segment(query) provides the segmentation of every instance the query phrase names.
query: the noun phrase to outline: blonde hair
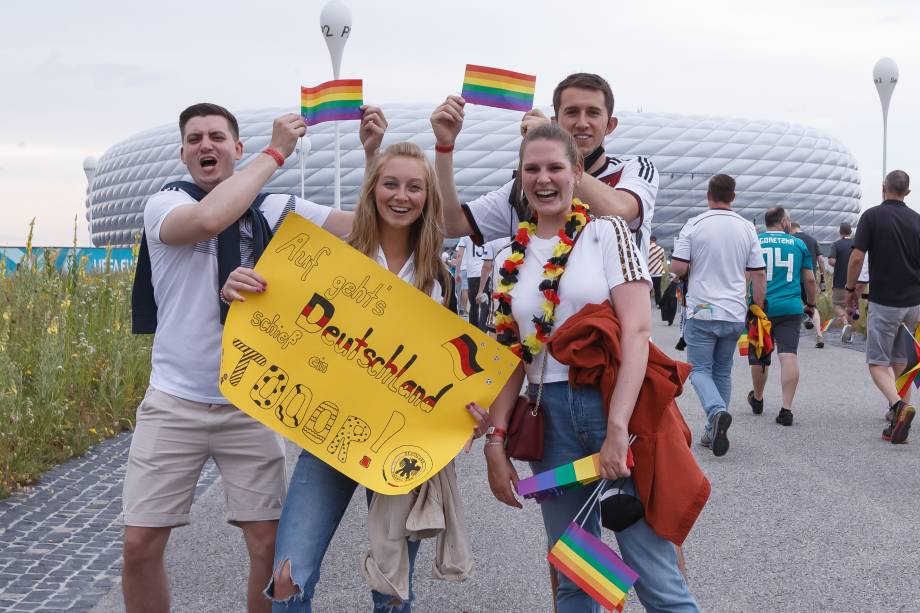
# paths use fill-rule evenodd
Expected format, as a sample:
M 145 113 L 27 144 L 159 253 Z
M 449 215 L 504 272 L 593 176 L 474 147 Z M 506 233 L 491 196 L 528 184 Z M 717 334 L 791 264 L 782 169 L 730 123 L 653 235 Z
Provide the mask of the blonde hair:
M 347 240 L 349 244 L 369 257 L 375 258 L 379 249 L 380 221 L 374 197 L 374 193 L 384 164 L 397 156 L 421 161 L 425 168 L 426 198 L 422 213 L 410 229 L 410 249 L 413 253 L 415 269 L 414 286 L 430 296 L 435 280 L 444 285 L 450 277 L 440 255 L 444 238 L 442 203 L 439 184 L 434 170 L 420 146 L 410 142 L 402 142 L 389 145 L 385 151 L 377 156 L 373 164 L 366 174 L 355 213 L 352 230 Z M 444 296 L 443 304 L 447 305 L 451 293 L 448 287 L 442 287 Z

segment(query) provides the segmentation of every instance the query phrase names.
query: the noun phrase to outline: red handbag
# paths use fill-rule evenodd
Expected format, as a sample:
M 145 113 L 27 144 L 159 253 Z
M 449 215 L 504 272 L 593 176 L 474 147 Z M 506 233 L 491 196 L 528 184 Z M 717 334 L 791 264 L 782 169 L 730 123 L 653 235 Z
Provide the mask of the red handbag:
M 540 411 L 540 406 L 543 384 L 548 356 L 548 346 L 543 346 L 544 357 L 540 382 L 536 401 L 531 400 L 528 395 L 519 395 L 510 416 L 506 441 L 506 452 L 508 457 L 523 461 L 542 461 L 543 455 L 545 426 L 544 421 L 544 413 Z

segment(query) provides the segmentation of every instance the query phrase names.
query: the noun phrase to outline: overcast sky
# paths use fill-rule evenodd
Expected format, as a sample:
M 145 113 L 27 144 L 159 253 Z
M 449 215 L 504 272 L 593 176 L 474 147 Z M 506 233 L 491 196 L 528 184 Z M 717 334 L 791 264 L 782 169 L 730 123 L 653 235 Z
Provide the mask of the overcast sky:
M 465 63 L 479 63 L 538 75 L 536 105 L 549 105 L 553 85 L 572 71 L 598 72 L 612 82 L 619 110 L 728 116 L 800 123 L 823 129 L 846 145 L 859 162 L 865 207 L 879 202 L 881 174 L 881 111 L 871 72 L 879 57 L 890 56 L 898 62 L 901 78 L 893 96 L 889 118 L 888 168 L 905 168 L 920 186 L 920 1 L 808 0 L 750 3 L 722 0 L 625 2 L 609 0 L 551 2 L 475 0 L 461 2 L 345 0 L 353 13 L 353 31 L 345 50 L 342 77 L 364 78 L 365 101 L 376 103 L 435 103 L 460 89 Z M 0 121 L 0 244 L 23 245 L 31 217 L 36 216 L 35 244 L 71 244 L 76 214 L 79 244 L 91 244 L 86 230 L 82 160 L 144 129 L 175 121 L 180 109 L 205 99 L 238 110 L 287 105 L 297 110 L 300 84 L 313 85 L 332 78 L 329 58 L 318 26 L 322 1 L 264 0 L 260 3 L 232 1 L 207 3 L 167 0 L 151 3 L 104 0 L 53 0 L 42 3 L 5 1 L 0 49 L 0 80 L 4 91 Z

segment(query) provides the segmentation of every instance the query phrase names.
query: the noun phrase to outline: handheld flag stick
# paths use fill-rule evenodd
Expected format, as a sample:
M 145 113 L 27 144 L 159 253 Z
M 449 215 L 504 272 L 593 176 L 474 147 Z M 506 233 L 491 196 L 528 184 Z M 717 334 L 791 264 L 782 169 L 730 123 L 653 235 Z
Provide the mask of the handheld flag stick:
M 298 154 L 300 165 L 300 195 L 301 199 L 305 199 L 305 190 L 304 186 L 305 180 L 305 160 L 304 143 L 304 139 L 302 136 L 298 148 Z
M 334 191 L 334 209 L 341 210 L 341 176 L 340 178 L 341 170 L 340 133 L 340 128 L 339 121 L 335 121 L 335 146 Z M 338 74 L 334 76 L 338 79 Z

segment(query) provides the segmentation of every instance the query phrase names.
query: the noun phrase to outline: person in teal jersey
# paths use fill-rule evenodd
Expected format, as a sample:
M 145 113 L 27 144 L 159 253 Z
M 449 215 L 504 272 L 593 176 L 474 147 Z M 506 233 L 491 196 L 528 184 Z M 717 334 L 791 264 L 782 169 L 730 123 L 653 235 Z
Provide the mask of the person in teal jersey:
M 765 215 L 766 231 L 758 236 L 766 266 L 767 285 L 766 300 L 766 313 L 772 324 L 771 333 L 780 362 L 782 393 L 782 406 L 775 422 L 785 426 L 791 426 L 793 422 L 792 405 L 799 378 L 797 353 L 802 315 L 806 312 L 810 318 L 815 308 L 816 285 L 811 254 L 803 241 L 789 234 L 791 227 L 789 216 L 782 207 L 768 209 Z M 763 394 L 769 371 L 769 355 L 765 366 L 750 352 L 749 359 L 754 389 L 748 393 L 748 402 L 756 416 L 763 413 Z M 801 283 L 805 286 L 806 304 L 801 303 Z

